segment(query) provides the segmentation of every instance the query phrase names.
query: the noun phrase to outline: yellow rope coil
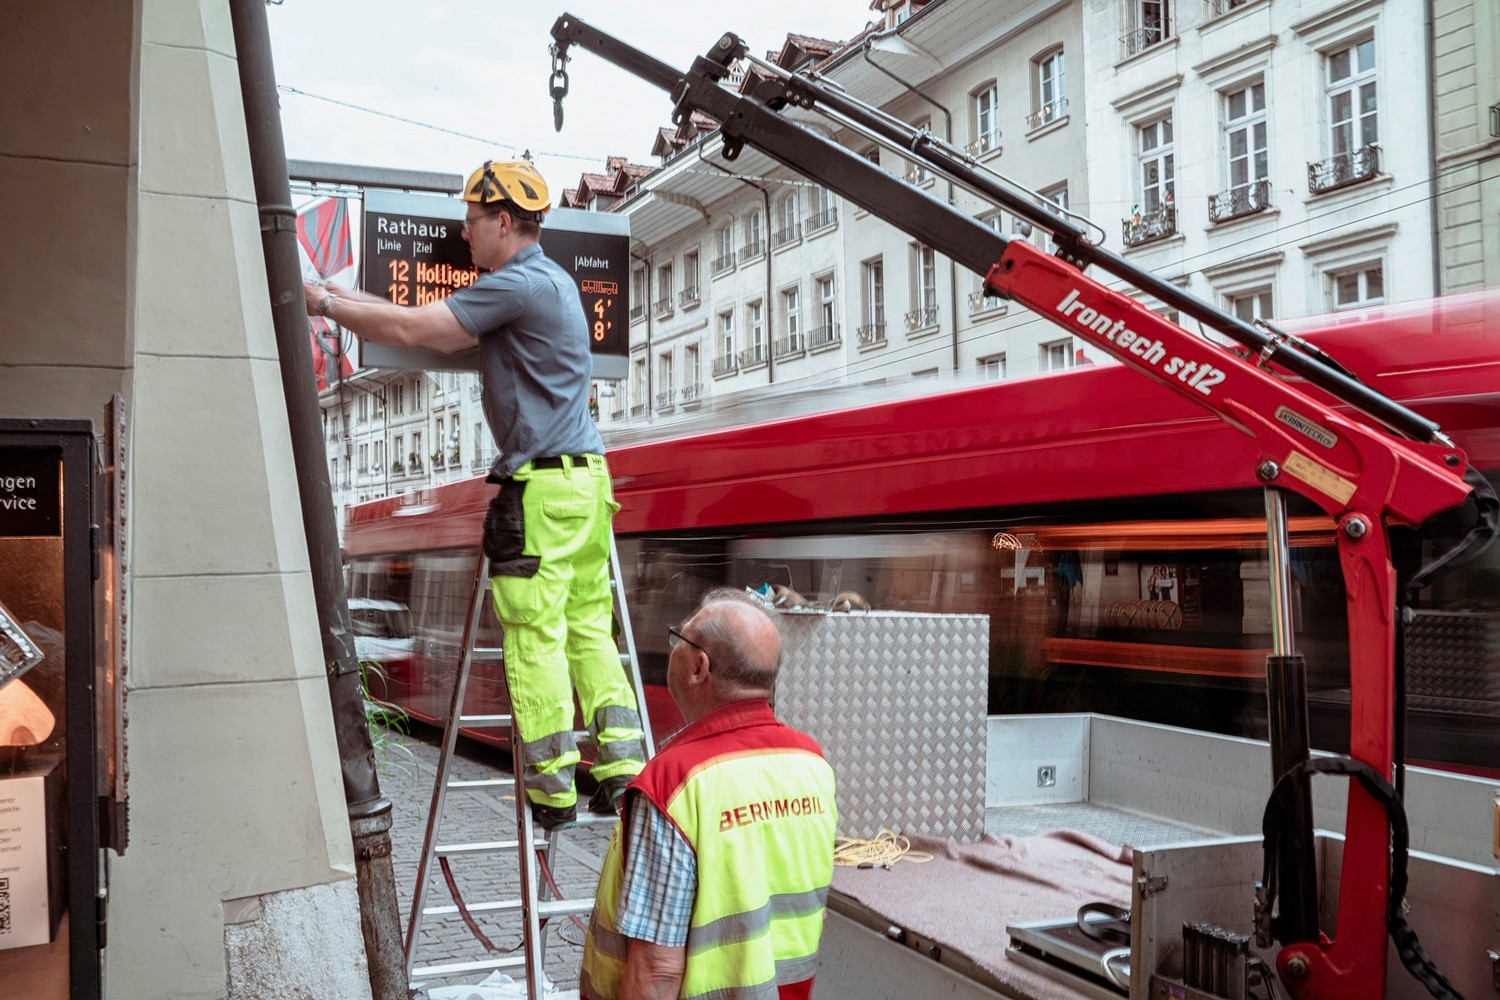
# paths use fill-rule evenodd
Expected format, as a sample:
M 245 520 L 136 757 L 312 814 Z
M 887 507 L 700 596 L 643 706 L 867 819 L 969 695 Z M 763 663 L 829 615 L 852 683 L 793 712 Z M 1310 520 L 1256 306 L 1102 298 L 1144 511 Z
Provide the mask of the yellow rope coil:
M 872 839 L 840 837 L 835 841 L 834 862 L 837 866 L 850 867 L 890 867 L 895 863 L 903 860 L 915 863 L 929 862 L 934 858 L 930 853 L 912 850 L 907 837 L 887 829 L 883 829 Z

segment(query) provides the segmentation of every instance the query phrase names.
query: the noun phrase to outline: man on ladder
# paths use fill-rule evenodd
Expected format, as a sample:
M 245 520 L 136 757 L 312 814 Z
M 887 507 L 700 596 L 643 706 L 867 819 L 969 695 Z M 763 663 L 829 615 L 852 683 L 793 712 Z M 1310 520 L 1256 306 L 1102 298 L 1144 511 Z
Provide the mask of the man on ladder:
M 485 519 L 484 546 L 491 563 L 493 602 L 504 631 L 504 661 L 512 708 L 526 763 L 523 785 L 537 823 L 548 831 L 576 821 L 575 767 L 580 758 L 573 732 L 573 684 L 599 752 L 592 774 L 600 782 L 599 805 L 615 808 L 628 782 L 643 766 L 642 726 L 632 687 L 624 674 L 611 632 L 610 523 L 615 509 L 602 440 L 587 410 L 592 367 L 587 324 L 574 284 L 564 271 L 541 252 L 540 222 L 551 207 L 547 186 L 531 162 L 523 161 L 487 161 L 469 176 L 462 195 L 468 209 L 463 231 L 481 275 L 477 282 L 439 301 L 410 309 L 341 287 L 310 282 L 304 286 L 309 313 L 328 317 L 371 342 L 457 354 L 479 343 L 484 411 L 499 450 L 487 480 L 501 485 Z

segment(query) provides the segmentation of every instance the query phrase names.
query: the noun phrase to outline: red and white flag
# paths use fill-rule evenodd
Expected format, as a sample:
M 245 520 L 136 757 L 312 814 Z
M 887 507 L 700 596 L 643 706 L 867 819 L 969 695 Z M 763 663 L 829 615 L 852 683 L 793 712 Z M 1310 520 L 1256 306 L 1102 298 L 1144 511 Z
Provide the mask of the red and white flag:
M 298 215 L 297 228 L 299 241 L 318 277 L 327 279 L 353 266 L 352 239 L 346 199 L 328 198 Z M 333 381 L 352 374 L 353 367 L 338 331 L 323 316 L 310 317 L 310 338 L 317 389 L 322 392 Z
M 328 198 L 298 215 L 297 225 L 299 241 L 320 278 L 327 279 L 352 266 L 353 262 L 351 231 L 347 210 L 347 199 Z

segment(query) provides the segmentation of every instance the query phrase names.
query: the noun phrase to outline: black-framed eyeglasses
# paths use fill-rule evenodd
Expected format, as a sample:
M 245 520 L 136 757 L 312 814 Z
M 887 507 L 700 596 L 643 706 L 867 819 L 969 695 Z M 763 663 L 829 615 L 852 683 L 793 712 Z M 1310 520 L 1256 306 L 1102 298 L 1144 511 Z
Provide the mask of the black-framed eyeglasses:
M 679 641 L 688 643 L 691 646 L 707 654 L 707 650 L 701 645 L 683 635 L 677 626 L 670 624 L 667 628 L 669 649 L 675 647 Z

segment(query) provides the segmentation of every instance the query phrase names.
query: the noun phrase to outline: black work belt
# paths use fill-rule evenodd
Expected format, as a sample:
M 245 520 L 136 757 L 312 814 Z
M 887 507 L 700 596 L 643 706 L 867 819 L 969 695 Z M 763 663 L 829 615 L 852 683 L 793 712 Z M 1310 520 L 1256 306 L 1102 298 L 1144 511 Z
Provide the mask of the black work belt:
M 533 469 L 565 469 L 564 458 L 568 459 L 573 467 L 582 467 L 587 468 L 589 464 L 589 455 L 569 455 L 567 456 L 553 456 L 536 458 L 531 460 L 530 464 Z

